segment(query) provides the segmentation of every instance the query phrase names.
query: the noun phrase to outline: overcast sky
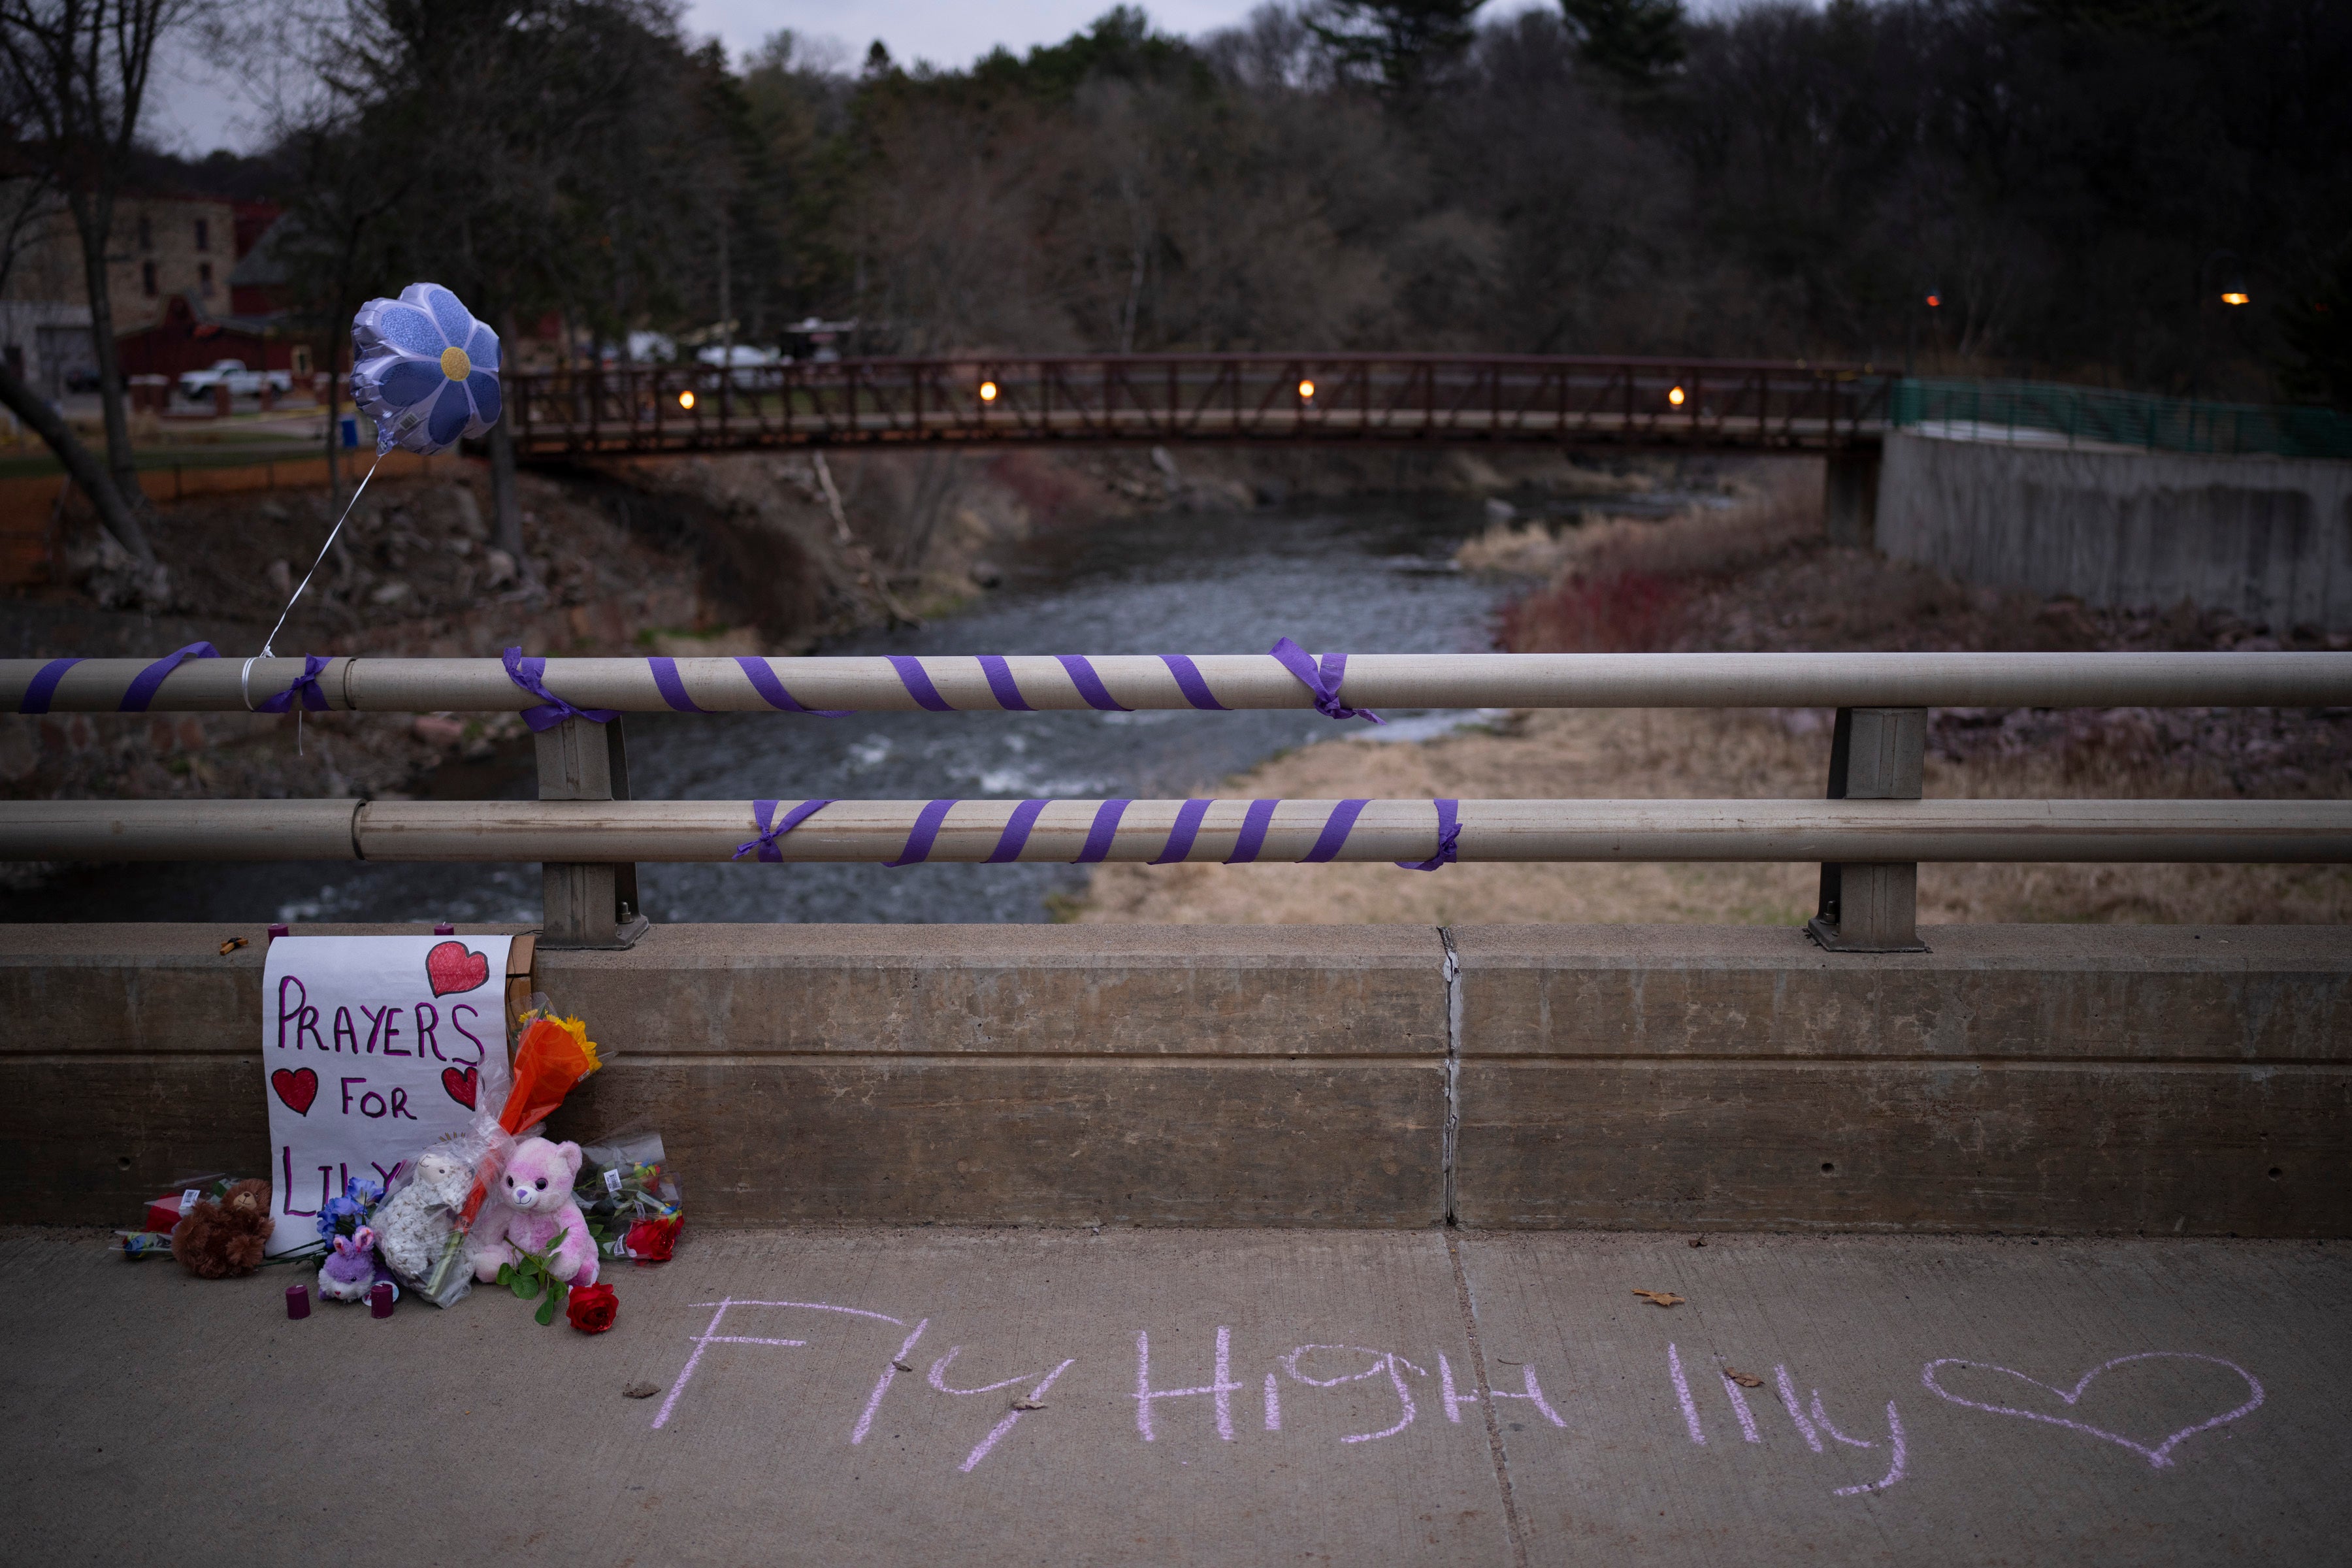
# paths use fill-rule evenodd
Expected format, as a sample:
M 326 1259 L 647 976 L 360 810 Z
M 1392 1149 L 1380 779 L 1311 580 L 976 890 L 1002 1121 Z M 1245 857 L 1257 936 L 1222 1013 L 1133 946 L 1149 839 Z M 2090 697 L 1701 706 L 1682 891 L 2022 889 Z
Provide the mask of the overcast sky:
M 737 59 L 779 28 L 838 43 L 850 64 L 878 37 L 902 64 L 924 58 L 940 66 L 964 66 L 1000 43 L 1018 51 L 1066 37 L 1110 7 L 1112 0 L 688 0 L 684 19 L 690 34 L 719 37 Z M 149 126 L 153 140 L 176 152 L 194 156 L 219 145 L 247 151 L 257 139 L 258 128 L 251 100 L 236 86 L 192 59 L 167 61 Z M 1259 0 L 1147 0 L 1145 8 L 1159 29 L 1192 36 L 1233 24 L 1244 17 Z M 1545 0 L 1494 0 L 1485 13 L 1489 18 Z

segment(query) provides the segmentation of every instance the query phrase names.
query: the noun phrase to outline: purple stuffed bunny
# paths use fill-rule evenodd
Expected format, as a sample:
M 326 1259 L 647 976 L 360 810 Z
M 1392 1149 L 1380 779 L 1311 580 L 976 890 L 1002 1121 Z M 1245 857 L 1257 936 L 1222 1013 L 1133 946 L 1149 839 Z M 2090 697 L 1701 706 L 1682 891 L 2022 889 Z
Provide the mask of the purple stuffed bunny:
M 378 1271 L 374 1251 L 375 1236 L 372 1228 L 362 1226 L 352 1237 L 337 1236 L 332 1240 L 332 1252 L 320 1270 L 319 1288 L 322 1300 L 356 1303 L 368 1300 Z

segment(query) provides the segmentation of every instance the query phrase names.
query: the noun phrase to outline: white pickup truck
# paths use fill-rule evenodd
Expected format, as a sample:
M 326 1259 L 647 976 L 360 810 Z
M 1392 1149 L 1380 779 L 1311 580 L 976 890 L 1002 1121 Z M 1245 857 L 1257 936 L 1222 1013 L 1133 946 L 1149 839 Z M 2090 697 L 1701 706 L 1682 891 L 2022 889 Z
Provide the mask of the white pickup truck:
M 292 392 L 292 375 L 286 370 L 249 371 L 240 359 L 220 359 L 206 369 L 184 373 L 177 383 L 183 394 L 189 401 L 201 402 L 211 399 L 215 386 L 226 384 L 233 396 L 258 396 L 266 382 L 276 392 L 283 394 Z

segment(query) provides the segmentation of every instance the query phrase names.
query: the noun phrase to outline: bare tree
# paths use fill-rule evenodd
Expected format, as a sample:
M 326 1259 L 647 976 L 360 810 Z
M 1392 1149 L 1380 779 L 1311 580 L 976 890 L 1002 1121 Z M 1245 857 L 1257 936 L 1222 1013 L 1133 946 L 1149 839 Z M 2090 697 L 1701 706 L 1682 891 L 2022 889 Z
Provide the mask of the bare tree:
M 131 441 L 109 293 L 108 251 L 117 198 L 131 162 L 158 40 L 194 16 L 205 0 L 0 0 L 0 74 L 5 74 L 13 108 L 38 139 L 31 144 L 71 214 L 80 244 L 107 440 L 109 484 L 96 488 L 77 473 L 111 532 L 144 565 L 155 560 L 138 514 L 144 510 Z

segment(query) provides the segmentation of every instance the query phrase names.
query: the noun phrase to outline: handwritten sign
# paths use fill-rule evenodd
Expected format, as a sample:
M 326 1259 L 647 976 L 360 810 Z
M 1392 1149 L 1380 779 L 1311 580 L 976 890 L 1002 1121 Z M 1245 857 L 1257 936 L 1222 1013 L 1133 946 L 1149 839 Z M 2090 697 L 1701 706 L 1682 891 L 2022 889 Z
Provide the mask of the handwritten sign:
M 467 1125 L 478 1109 L 494 1114 L 502 1103 L 508 1073 L 502 997 L 510 937 L 322 936 L 276 938 L 267 954 L 262 1025 L 263 1068 L 273 1152 L 273 1256 L 315 1240 L 315 1217 L 352 1176 L 382 1184 L 425 1146 Z

